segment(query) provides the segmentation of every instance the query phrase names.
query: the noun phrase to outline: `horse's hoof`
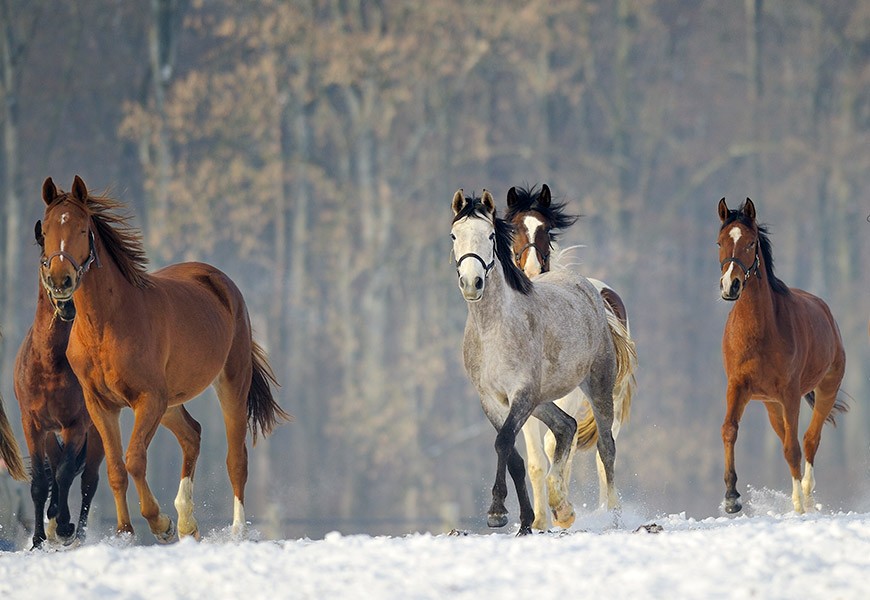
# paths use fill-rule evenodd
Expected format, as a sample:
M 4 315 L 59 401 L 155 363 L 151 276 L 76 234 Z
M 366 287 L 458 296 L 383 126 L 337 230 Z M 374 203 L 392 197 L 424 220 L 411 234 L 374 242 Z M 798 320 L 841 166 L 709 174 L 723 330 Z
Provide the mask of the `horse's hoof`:
M 576 517 L 572 504 L 566 504 L 565 506 L 552 510 L 553 522 L 555 526 L 567 529 L 573 525 Z
M 519 537 L 529 535 L 532 533 L 532 528 L 528 525 L 524 525 L 526 526 L 520 526 L 520 528 L 518 532 L 517 533 L 517 537 Z
M 487 519 L 487 523 L 488 527 L 493 528 L 500 528 L 506 526 L 508 522 L 508 518 L 506 514 L 489 514 Z
M 725 508 L 726 513 L 731 514 L 739 513 L 742 509 L 742 505 L 736 497 L 731 499 L 726 499 L 724 508 Z
M 166 531 L 162 533 L 154 533 L 156 539 L 159 544 L 168 544 L 177 540 L 177 533 L 175 524 L 170 517 L 169 520 L 169 525 Z
M 65 546 L 67 546 L 73 542 L 75 538 L 75 526 L 71 524 L 58 524 L 55 533 L 58 542 Z

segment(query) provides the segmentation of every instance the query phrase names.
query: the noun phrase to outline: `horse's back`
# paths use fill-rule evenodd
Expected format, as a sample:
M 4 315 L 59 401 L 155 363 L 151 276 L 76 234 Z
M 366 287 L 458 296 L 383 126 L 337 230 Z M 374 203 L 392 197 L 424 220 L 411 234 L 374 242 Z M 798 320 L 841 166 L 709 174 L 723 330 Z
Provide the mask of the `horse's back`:
M 175 263 L 156 271 L 151 275 L 157 287 L 161 288 L 175 307 L 179 309 L 189 308 L 201 312 L 205 306 L 211 306 L 215 310 L 225 310 L 228 314 L 235 316 L 246 308 L 240 291 L 233 281 L 223 271 L 206 263 L 196 262 Z M 197 306 L 196 302 L 205 303 Z

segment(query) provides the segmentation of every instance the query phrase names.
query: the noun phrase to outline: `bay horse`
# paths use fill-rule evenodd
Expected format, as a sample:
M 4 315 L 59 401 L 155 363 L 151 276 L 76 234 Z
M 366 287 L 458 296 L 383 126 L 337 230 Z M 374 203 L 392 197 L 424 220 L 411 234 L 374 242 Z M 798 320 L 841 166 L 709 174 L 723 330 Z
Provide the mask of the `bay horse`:
M 123 205 L 110 198 L 90 195 L 83 180 L 76 175 L 70 193 L 60 193 L 49 176 L 42 189 L 45 210 L 43 219 L 44 253 L 39 273 L 55 307 L 73 299 L 76 311 L 66 355 L 82 387 L 85 403 L 105 446 L 108 479 L 115 499 L 118 535 L 133 533 L 126 497 L 128 472 L 136 486 L 142 515 L 159 542 L 169 542 L 176 537 L 176 525 L 161 509 L 146 480 L 147 449 L 160 423 L 177 437 L 183 453 L 180 485 L 175 501 L 178 535 L 198 537 L 198 526 L 193 514 L 193 481 L 202 430 L 182 404 L 214 384 L 223 414 L 227 438 L 227 468 L 234 495 L 233 536 L 242 536 L 246 526 L 244 505 L 247 470 L 246 430 L 250 427 L 255 444 L 258 432 L 268 435 L 279 421 L 291 418 L 276 403 L 269 384 L 277 384 L 262 348 L 253 340 L 247 308 L 239 290 L 226 274 L 205 263 L 178 263 L 148 274 L 141 236 L 119 212 Z M 118 414 L 124 406 L 133 409 L 134 423 L 124 458 Z
M 792 477 L 792 499 L 795 512 L 800 513 L 816 508 L 812 495 L 815 485 L 813 466 L 824 422 L 834 423 L 834 413 L 847 411 L 849 406 L 836 400 L 845 369 L 845 352 L 838 327 L 825 301 L 805 291 L 789 287 L 774 275 L 772 249 L 767 228 L 757 222 L 755 205 L 749 197 L 737 210 L 729 209 L 724 198 L 717 205 L 721 224 L 717 240 L 721 270 L 720 289 L 722 299 L 735 303 L 726 321 L 722 345 L 723 360 L 727 381 L 727 407 L 722 429 L 725 458 L 725 511 L 732 514 L 741 511 L 734 460 L 734 447 L 742 414 L 750 399 L 762 400 L 767 410 L 770 423 L 780 440 Z M 803 440 L 806 465 L 801 478 L 801 450 L 798 438 L 799 413 L 802 395 L 814 410 Z
M 613 416 L 613 387 L 618 373 L 617 356 L 601 297 L 589 281 L 567 269 L 541 275 L 533 283 L 512 261 L 512 225 L 497 216 L 493 196 L 485 189 L 481 197 L 466 197 L 460 188 L 452 198 L 453 221 L 451 231 L 459 288 L 469 307 L 463 342 L 463 357 L 466 373 L 478 392 L 485 415 L 497 431 L 495 446 L 498 462 L 487 521 L 489 527 L 502 527 L 509 522 L 504 502 L 507 496 L 506 471 L 511 475 L 520 503 L 520 535 L 530 533 L 535 515 L 526 489 L 524 461 L 515 446 L 516 436 L 528 418 L 533 415 L 545 423 L 555 436 L 554 467 L 550 473 L 551 504 L 559 515 L 571 510 L 562 476 L 564 463 L 569 457 L 577 427 L 576 420 L 553 403 L 579 385 L 589 399 L 598 431 L 597 446 L 604 464 L 608 493 L 615 497 L 614 474 L 615 445 L 611 431 Z
M 513 257 L 516 264 L 530 278 L 554 269 L 565 268 L 560 262 L 561 252 L 557 249 L 556 241 L 559 234 L 578 220 L 580 216 L 568 214 L 565 203 L 553 202 L 550 188 L 545 183 L 540 188 L 511 187 L 507 194 L 508 209 L 504 218 L 514 226 Z M 612 433 L 615 440 L 623 423 L 628 422 L 635 385 L 636 354 L 635 345 L 631 338 L 626 307 L 618 293 L 605 283 L 596 279 L 588 278 L 604 300 L 611 333 L 615 338 L 623 338 L 615 347 L 626 351 L 618 357 L 620 369 L 614 389 L 614 415 Z M 531 482 L 535 513 L 533 528 L 543 530 L 549 528 L 548 493 L 544 476 L 549 465 L 553 464 L 554 439 L 539 420 L 529 418 L 522 430 L 526 444 L 529 478 Z M 588 401 L 578 387 L 555 403 L 579 422 L 573 450 L 586 450 L 595 444 L 597 431 L 594 420 L 588 410 Z M 596 452 L 596 463 L 599 480 L 599 506 L 613 509 L 609 502 L 614 499 L 608 495 L 604 467 L 600 455 Z M 575 518 L 573 512 L 561 520 L 553 513 L 554 525 L 569 528 Z M 562 478 L 568 485 L 573 460 L 568 459 Z
M 52 305 L 40 279 L 34 322 L 26 334 L 16 357 L 14 387 L 19 404 L 23 429 L 31 460 L 31 496 L 34 507 L 33 549 L 41 548 L 47 537 L 44 525 L 45 505 L 51 491 L 47 515 L 49 522 L 48 538 L 57 538 L 65 545 L 85 539 L 90 506 L 99 481 L 99 468 L 104 456 L 102 442 L 86 409 L 81 387 L 65 355 L 76 310 L 72 300 Z M 73 480 L 81 472 L 81 505 L 77 527 L 70 522 L 69 493 Z M 36 242 L 42 248 L 44 243 L 41 222 L 37 221 L 35 229 Z

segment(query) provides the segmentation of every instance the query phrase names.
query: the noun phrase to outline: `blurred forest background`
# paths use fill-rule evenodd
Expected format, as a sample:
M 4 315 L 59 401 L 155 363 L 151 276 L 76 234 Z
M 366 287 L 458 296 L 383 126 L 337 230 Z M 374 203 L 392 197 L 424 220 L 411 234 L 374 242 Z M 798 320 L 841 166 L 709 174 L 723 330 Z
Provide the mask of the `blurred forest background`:
M 10 417 L 19 424 L 10 366 L 35 309 L 38 252 L 32 241 L 33 223 L 42 215 L 41 182 L 49 175 L 66 190 L 77 173 L 96 191 L 107 189 L 126 203 L 144 233 L 153 268 L 181 260 L 205 260 L 225 270 L 244 291 L 258 338 L 268 349 L 280 381 L 279 400 L 297 418 L 252 450 L 247 515 L 267 537 L 321 536 L 328 531 L 386 533 L 482 526 L 495 467 L 494 435 L 464 374 L 459 352 L 466 312 L 449 258 L 450 198 L 456 189 L 491 190 L 502 205 L 510 185 L 545 183 L 583 219 L 563 236 L 563 245 L 581 244 L 582 272 L 608 281 L 627 302 L 640 362 L 632 419 L 618 439 L 617 480 L 627 504 L 650 515 L 685 511 L 696 518 L 717 515 L 724 492 L 721 427 L 725 386 L 719 343 L 729 306 L 718 299 L 717 202 L 724 195 L 733 207 L 752 196 L 762 221 L 770 223 L 779 276 L 828 300 L 846 342 L 851 411 L 825 430 L 817 462 L 818 498 L 830 510 L 870 510 L 870 350 L 868 340 L 870 225 L 870 3 L 865 0 L 745 0 L 739 3 L 660 0 L 398 0 L 153 0 L 149 2 L 0 0 L 0 124 L 2 377 L 0 385 Z M 210 391 L 187 406 L 205 428 L 195 498 L 205 528 L 230 525 L 231 505 L 221 413 Z M 790 491 L 787 468 L 762 406 L 751 405 L 743 419 L 737 451 L 739 487 Z M 165 509 L 172 511 L 181 454 L 173 437 L 161 429 L 150 451 L 149 478 Z M 597 494 L 592 455 L 579 457 L 573 499 L 581 512 L 592 510 Z M 114 524 L 114 508 L 103 476 L 91 528 L 107 534 Z

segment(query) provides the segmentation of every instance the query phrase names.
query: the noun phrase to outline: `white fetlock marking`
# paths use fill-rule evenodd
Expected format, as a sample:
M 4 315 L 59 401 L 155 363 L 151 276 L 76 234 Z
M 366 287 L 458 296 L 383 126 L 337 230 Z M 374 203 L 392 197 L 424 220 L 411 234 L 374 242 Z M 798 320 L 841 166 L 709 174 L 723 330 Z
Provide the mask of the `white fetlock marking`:
M 804 508 L 803 495 L 801 487 L 801 482 L 798 478 L 793 478 L 793 495 L 792 493 L 793 506 L 796 513 L 800 514 L 804 513 Z
M 805 472 L 802 482 L 802 486 L 805 502 L 805 507 L 807 511 L 811 511 L 815 510 L 815 501 L 813 496 L 813 492 L 815 488 L 814 470 L 813 465 L 807 462 L 805 466 Z
M 193 515 L 194 508 L 193 499 L 193 480 L 189 477 L 185 477 L 180 481 L 178 493 L 175 499 L 174 504 L 178 514 L 178 533 L 183 536 L 196 534 L 198 528 L 197 523 Z
M 232 529 L 232 535 L 238 537 L 244 534 L 246 527 L 245 511 L 242 502 L 236 497 L 234 497 L 234 515 Z
M 599 483 L 599 508 L 611 508 L 605 469 L 599 453 L 596 450 L 596 461 Z

